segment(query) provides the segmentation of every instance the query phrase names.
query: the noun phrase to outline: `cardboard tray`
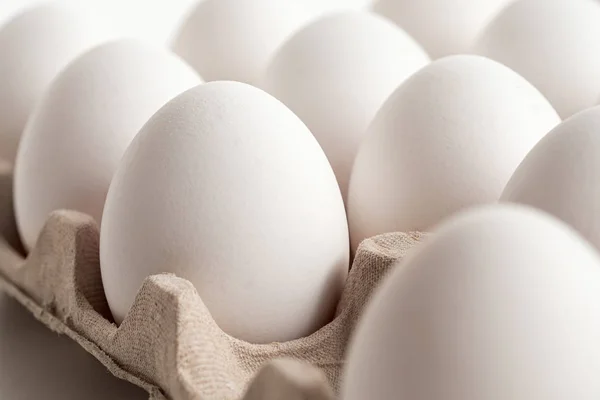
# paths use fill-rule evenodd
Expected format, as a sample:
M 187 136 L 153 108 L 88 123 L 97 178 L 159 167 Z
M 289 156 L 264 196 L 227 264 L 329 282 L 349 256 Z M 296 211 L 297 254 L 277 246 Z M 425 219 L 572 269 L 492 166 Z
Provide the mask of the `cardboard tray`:
M 408 250 L 425 237 L 419 233 L 395 233 L 378 236 L 364 241 L 358 250 L 333 322 L 308 337 L 288 342 L 256 345 L 233 338 L 219 329 L 192 284 L 171 274 L 154 275 L 145 280 L 127 317 L 119 327 L 113 322 L 103 290 L 99 261 L 99 233 L 97 225 L 90 216 L 72 211 L 57 211 L 51 214 L 32 252 L 26 258 L 18 237 L 12 208 L 12 175 L 9 167 L 3 164 L 0 168 L 0 288 L 20 302 L 40 321 L 54 331 L 68 336 L 96 358 L 114 375 L 147 390 L 151 400 L 258 400 L 293 399 L 331 400 L 338 391 L 346 346 L 361 313 L 375 288 L 391 267 L 404 257 Z

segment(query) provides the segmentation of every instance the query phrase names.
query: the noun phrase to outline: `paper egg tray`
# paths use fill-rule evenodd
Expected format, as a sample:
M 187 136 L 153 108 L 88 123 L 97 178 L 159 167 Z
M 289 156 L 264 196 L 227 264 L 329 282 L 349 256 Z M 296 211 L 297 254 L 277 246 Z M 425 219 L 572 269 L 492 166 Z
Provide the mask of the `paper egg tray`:
M 164 399 L 182 400 L 195 399 L 209 400 L 332 399 L 337 391 L 347 342 L 363 308 L 373 290 L 392 265 L 404 256 L 405 252 L 422 238 L 421 234 L 386 234 L 365 241 L 358 251 L 334 320 L 311 336 L 290 342 L 255 345 L 231 337 L 219 329 L 191 283 L 170 274 L 155 275 L 145 280 L 127 317 L 119 327 L 114 324 L 104 295 L 99 266 L 99 234 L 97 226 L 90 216 L 70 211 L 57 211 L 50 216 L 34 250 L 25 258 L 16 232 L 12 204 L 12 177 L 10 169 L 3 165 L 0 169 L 0 288 L 19 301 L 40 321 L 54 331 L 69 336 L 100 361 L 114 375 L 145 389 L 153 400 Z

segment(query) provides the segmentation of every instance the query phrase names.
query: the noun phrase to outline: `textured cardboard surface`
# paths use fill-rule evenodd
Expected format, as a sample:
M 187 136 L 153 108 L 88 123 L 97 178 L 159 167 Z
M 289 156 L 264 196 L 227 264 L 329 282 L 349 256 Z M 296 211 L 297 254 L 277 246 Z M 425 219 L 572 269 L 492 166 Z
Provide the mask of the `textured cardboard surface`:
M 233 338 L 219 329 L 191 283 L 170 274 L 161 274 L 147 278 L 137 296 L 133 308 L 119 327 L 113 324 L 102 286 L 98 253 L 99 234 L 97 225 L 90 217 L 73 211 L 56 211 L 50 216 L 34 250 L 25 259 L 19 243 L 12 212 L 11 170 L 3 165 L 0 169 L 0 288 L 18 300 L 38 319 L 52 330 L 69 336 L 99 360 L 111 373 L 148 391 L 151 400 L 213 400 L 254 400 L 297 399 L 332 400 L 339 387 L 346 345 L 364 307 L 373 291 L 392 266 L 424 237 L 419 233 L 382 235 L 365 241 L 358 250 L 334 320 L 311 336 L 290 342 L 255 345 Z

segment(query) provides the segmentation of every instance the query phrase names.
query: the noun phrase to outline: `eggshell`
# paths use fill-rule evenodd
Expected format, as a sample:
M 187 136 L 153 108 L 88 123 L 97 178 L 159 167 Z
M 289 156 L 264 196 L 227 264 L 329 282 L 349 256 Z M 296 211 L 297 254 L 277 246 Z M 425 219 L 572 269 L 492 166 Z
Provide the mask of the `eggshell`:
M 409 76 L 427 64 L 429 60 L 422 48 L 408 35 L 386 19 L 367 12 L 347 11 L 330 14 L 308 25 L 286 42 L 278 51 L 267 69 L 263 83 L 265 89 L 283 102 L 303 120 L 320 143 L 333 168 L 345 199 L 352 166 L 359 144 L 375 114 L 390 94 Z
M 192 282 L 217 323 L 226 332 L 238 338 L 255 343 L 290 340 L 310 334 L 329 321 L 337 304 L 348 270 L 349 248 L 348 231 L 343 201 L 332 170 L 325 155 L 305 125 L 283 104 L 261 90 L 243 83 L 222 81 L 203 85 L 181 94 L 156 113 L 138 134 L 123 158 L 109 190 L 101 228 L 100 253 L 102 277 L 109 305 L 118 324 L 124 319 L 144 278 L 162 272 L 171 272 Z
M 180 29 L 173 44 L 173 50 L 191 64 L 207 81 L 222 80 L 230 80 L 256 84 L 262 75 L 270 58 L 279 46 L 293 33 L 322 12 L 298 0 L 203 0 L 191 13 Z
M 470 49 L 479 34 L 486 26 L 494 16 L 513 0 L 380 0 L 374 3 L 374 10 L 384 16 L 391 19 L 404 29 L 423 45 L 428 54 L 434 59 L 450 55 L 465 53 Z
M 345 10 L 368 10 L 372 6 L 373 2 L 372 0 L 304 0 L 305 4 L 314 7 L 317 11 L 321 11 L 322 15 L 325 15 L 329 13 L 334 12 Z
M 101 364 L 84 350 L 65 336 L 59 336 L 38 322 L 22 307 L 0 291 L 0 398 L 7 400 L 28 400 L 33 399 L 56 400 L 75 400 L 79 399 L 94 400 L 145 400 L 149 396 L 140 389 L 109 374 Z
M 7 23 L 11 19 L 20 13 L 27 9 L 33 7 L 31 6 L 38 3 L 42 0 L 5 0 L 0 2 L 0 25 Z
M 600 105 L 574 115 L 563 122 L 543 138 L 531 151 L 519 166 L 508 183 L 502 195 L 501 200 L 529 205 L 545 211 L 559 218 L 577 230 L 600 250 L 600 208 L 598 202 L 600 194 Z
M 552 103 L 563 119 L 581 110 L 595 105 L 600 95 L 600 9 L 600 3 L 596 0 L 517 0 L 503 11 L 486 29 L 478 40 L 474 48 L 474 52 L 496 60 L 514 69 L 536 86 Z
M 159 45 L 170 46 L 174 38 L 174 34 L 189 13 L 201 0 L 84 0 L 87 7 L 94 6 L 97 11 L 110 16 L 113 23 L 117 28 L 122 37 L 127 37 L 142 41 L 151 45 Z M 69 0 L 73 2 L 82 0 Z
M 497 201 L 515 169 L 533 146 L 551 129 L 560 122 L 559 117 L 545 98 L 522 77 L 498 63 L 478 56 L 458 55 L 437 60 L 410 77 L 391 95 L 373 121 L 356 157 L 349 188 L 348 211 L 353 250 L 365 238 L 386 232 L 419 230 L 425 231 L 445 217 L 459 210 L 472 205 Z
M 15 163 L 14 180 L 15 213 L 20 234 L 26 247 L 32 248 L 50 212 L 59 209 L 71 209 L 87 213 L 100 222 L 106 193 L 117 164 L 132 139 L 146 121 L 163 105 L 178 94 L 200 83 L 200 79 L 190 66 L 166 50 L 146 46 L 130 40 L 121 40 L 96 47 L 75 60 L 59 75 L 34 111 L 24 132 Z
M 495 205 L 475 209 L 454 217 L 442 224 L 428 240 L 393 271 L 368 305 L 349 348 L 342 388 L 342 400 L 433 399 L 456 400 L 529 400 L 533 399 L 558 400 L 573 398 L 591 400 L 600 398 L 600 259 L 592 246 L 561 222 L 547 215 L 528 208 Z
M 0 157 L 13 162 L 16 155 L 19 140 L 28 118 L 36 103 L 55 77 L 68 63 L 79 55 L 105 40 L 111 39 L 110 27 L 103 25 L 104 21 L 78 7 L 57 2 L 43 4 L 19 13 L 0 28 Z

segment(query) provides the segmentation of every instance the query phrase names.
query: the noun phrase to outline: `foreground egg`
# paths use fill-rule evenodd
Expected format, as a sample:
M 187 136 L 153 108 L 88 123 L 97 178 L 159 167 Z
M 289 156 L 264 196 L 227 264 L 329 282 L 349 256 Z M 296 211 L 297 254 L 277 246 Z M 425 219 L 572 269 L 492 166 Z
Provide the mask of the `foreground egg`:
M 331 319 L 347 275 L 349 258 L 348 231 L 343 201 L 332 169 L 318 143 L 303 123 L 279 101 L 259 89 L 243 83 L 220 81 L 206 84 L 183 93 L 159 110 L 141 130 L 125 154 L 109 190 L 101 228 L 100 255 L 102 278 L 108 302 L 116 321 L 120 323 L 127 314 L 144 279 L 153 274 L 171 272 L 193 283 L 218 325 L 232 336 L 255 343 L 292 340 L 314 332 Z
M 262 75 L 271 57 L 278 47 L 291 35 L 309 21 L 322 13 L 322 10 L 306 4 L 301 0 L 202 0 L 190 14 L 178 32 L 173 44 L 173 50 L 193 66 L 207 81 L 228 80 L 256 84 Z
M 391 400 L 400 399 L 423 400 L 441 399 L 448 400 L 562 400 L 567 399 L 594 400 L 600 397 L 600 259 L 594 248 L 567 226 L 546 214 L 523 207 L 494 205 L 469 211 L 454 217 L 442 224 L 427 241 L 393 271 L 372 299 L 363 316 L 349 348 L 341 399 L 346 400 Z
M 600 6 L 598 0 L 517 0 L 501 12 L 485 30 L 478 40 L 474 48 L 474 52 L 496 60 L 515 70 L 537 87 L 550 100 L 563 119 L 567 118 L 577 112 L 596 105 L 600 94 Z
M 145 122 L 165 103 L 182 92 L 202 82 L 193 69 L 167 50 L 145 46 L 131 40 L 120 40 L 99 46 L 82 55 L 61 72 L 39 103 L 32 115 L 24 132 L 15 162 L 14 181 L 14 199 L 16 219 L 22 240 L 27 248 L 32 249 L 49 214 L 56 209 L 71 209 L 89 214 L 100 222 L 107 190 L 118 163 L 128 145 Z
M 62 3 L 47 3 L 27 10 L 17 15 L 0 28 L 0 157 L 13 162 L 16 154 L 19 141 L 28 118 L 35 105 L 55 77 L 69 62 L 92 47 L 111 37 L 110 30 L 95 16 L 76 7 Z
M 358 151 L 351 177 L 348 199 L 348 212 L 353 250 L 365 238 L 387 232 L 427 231 L 430 227 L 456 211 L 472 205 L 497 201 L 510 177 L 531 148 L 551 129 L 559 123 L 560 119 L 548 101 L 526 80 L 501 64 L 479 56 L 458 55 L 437 60 L 407 79 L 389 98 L 378 113 Z
M 326 16 L 308 25 L 286 42 L 275 55 L 266 72 L 262 87 L 284 103 L 301 118 L 315 136 L 324 150 L 335 172 L 342 194 L 346 196 L 351 169 L 358 146 L 374 116 L 386 99 L 406 78 L 429 63 L 429 58 L 415 41 L 398 27 L 381 17 L 367 12 L 347 11 Z
M 461 54 L 466 52 L 470 49 L 480 32 L 499 11 L 513 0 L 376 0 L 374 6 L 375 11 L 392 20 L 414 37 L 425 49 L 433 59 L 455 54 Z
M 600 208 L 598 203 L 600 196 L 600 105 L 574 115 L 563 122 L 543 138 L 530 152 L 515 172 L 506 187 L 501 198 L 502 201 L 526 204 L 545 211 L 559 218 L 577 230 L 600 250 Z

